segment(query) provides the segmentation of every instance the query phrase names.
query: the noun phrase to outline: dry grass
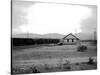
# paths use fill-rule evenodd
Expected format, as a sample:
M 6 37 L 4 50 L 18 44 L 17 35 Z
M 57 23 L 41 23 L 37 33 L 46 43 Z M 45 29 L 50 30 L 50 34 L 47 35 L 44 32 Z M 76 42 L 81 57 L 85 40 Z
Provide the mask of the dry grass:
M 68 71 L 72 70 L 70 71 L 79 70 L 83 70 L 96 69 L 97 67 L 96 63 L 95 65 L 93 64 L 91 65 L 86 63 L 82 63 L 83 61 L 87 62 L 88 58 L 91 57 L 96 57 L 97 55 L 96 45 L 92 45 L 91 43 L 83 43 L 83 45 L 87 45 L 88 48 L 86 52 L 77 52 L 77 45 L 70 45 L 54 46 L 43 46 L 31 47 L 33 46 L 26 48 L 22 49 L 21 47 L 21 51 L 19 47 L 18 51 L 14 50 L 12 52 L 12 61 L 13 71 L 15 71 L 19 73 L 33 73 L 33 71 L 31 71 L 31 70 L 35 69 L 33 68 L 30 70 L 30 66 L 31 67 L 34 67 L 32 66 L 33 64 L 36 65 L 36 69 L 40 72 L 49 72 L 64 71 Z M 66 62 L 66 58 L 69 62 L 70 60 L 70 63 L 65 64 Z M 24 70 L 22 69 L 23 67 L 24 69 Z M 62 68 L 61 66 L 62 64 Z

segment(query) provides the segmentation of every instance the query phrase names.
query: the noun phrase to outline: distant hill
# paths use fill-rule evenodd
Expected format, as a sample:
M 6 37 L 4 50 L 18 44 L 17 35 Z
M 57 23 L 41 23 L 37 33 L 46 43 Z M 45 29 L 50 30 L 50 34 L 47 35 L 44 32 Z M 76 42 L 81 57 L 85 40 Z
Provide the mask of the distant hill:
M 35 34 L 29 33 L 31 34 L 22 34 L 12 35 L 12 38 L 56 38 L 60 39 L 66 36 L 68 34 L 64 35 L 56 33 L 42 34 L 44 35 L 39 34 Z M 75 36 L 82 40 L 89 40 L 93 39 L 93 34 L 87 33 L 77 33 L 79 34 L 74 34 Z
M 56 33 L 52 33 L 48 34 L 42 34 L 44 35 L 38 34 L 20 34 L 14 35 L 11 37 L 16 38 L 63 38 L 65 35 L 60 34 Z

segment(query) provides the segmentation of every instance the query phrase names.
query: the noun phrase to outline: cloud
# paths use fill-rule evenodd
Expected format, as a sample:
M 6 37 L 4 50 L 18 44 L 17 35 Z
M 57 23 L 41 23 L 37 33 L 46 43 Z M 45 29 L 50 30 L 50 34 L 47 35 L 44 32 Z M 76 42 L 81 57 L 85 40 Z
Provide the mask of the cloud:
M 28 31 L 31 33 L 45 34 L 48 33 L 57 33 L 64 34 L 71 33 L 75 33 L 75 29 L 77 28 L 77 32 L 81 32 L 80 27 L 80 26 L 79 22 L 83 19 L 89 16 L 91 12 L 91 10 L 87 7 L 79 5 L 69 5 L 65 4 L 67 5 L 61 4 L 54 4 L 48 3 L 50 4 L 46 3 L 37 3 L 37 4 L 32 6 L 30 9 L 28 17 L 29 22 L 28 29 L 29 27 Z M 21 26 L 21 28 L 25 33 L 26 27 L 26 26 Z
M 12 1 L 12 28 L 15 29 L 17 29 L 15 28 L 21 25 L 26 24 L 28 23 L 27 18 L 28 13 L 28 9 L 32 4 L 33 6 L 33 2 L 19 1 Z
M 92 12 L 91 16 L 81 21 L 81 28 L 82 32 L 86 33 L 90 33 L 94 31 L 97 27 L 97 6 L 88 6 L 92 11 Z
M 57 4 L 39 3 L 35 3 L 31 1 L 13 1 L 12 10 L 12 30 L 13 34 L 18 33 L 23 33 L 27 32 L 27 30 L 31 32 L 29 33 L 37 33 L 41 34 L 48 33 L 57 33 L 64 34 L 72 32 L 76 33 L 75 32 L 75 29 L 77 25 L 77 29 L 78 31 L 89 33 L 87 32 L 92 32 L 95 27 L 96 27 L 97 23 L 96 20 L 97 22 L 97 10 L 96 6 L 78 5 L 69 5 Z M 27 27 L 28 26 L 30 27 Z

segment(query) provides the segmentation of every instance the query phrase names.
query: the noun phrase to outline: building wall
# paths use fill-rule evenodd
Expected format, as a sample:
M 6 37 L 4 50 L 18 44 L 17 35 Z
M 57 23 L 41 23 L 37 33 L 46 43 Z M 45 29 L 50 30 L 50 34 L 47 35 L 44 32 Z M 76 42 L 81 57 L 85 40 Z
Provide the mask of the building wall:
M 69 38 L 71 39 L 64 39 L 63 42 L 65 44 L 77 44 L 77 42 L 78 40 L 74 38 Z

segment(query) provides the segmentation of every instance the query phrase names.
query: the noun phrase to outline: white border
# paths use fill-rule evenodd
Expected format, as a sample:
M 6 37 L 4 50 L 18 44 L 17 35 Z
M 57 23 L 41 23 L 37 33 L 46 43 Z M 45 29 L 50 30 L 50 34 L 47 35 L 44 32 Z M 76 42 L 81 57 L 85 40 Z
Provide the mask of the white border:
M 10 35 L 11 27 L 11 6 L 10 8 L 11 4 L 11 0 L 0 0 L 0 52 L 1 50 L 0 55 L 0 61 L 1 59 L 0 64 L 0 75 L 5 75 L 10 74 L 10 69 L 11 61 L 10 63 L 11 59 L 10 61 L 11 53 L 10 41 L 10 37 L 11 33 Z M 54 2 L 65 3 L 80 4 L 95 5 L 99 6 L 98 7 L 98 37 L 99 39 L 100 37 L 100 29 L 99 31 L 100 26 L 99 28 L 100 20 L 99 22 L 100 18 L 99 16 L 100 10 L 100 0 L 28 0 L 31 1 L 35 1 L 50 2 Z M 67 74 L 74 75 L 81 75 L 79 74 L 83 75 L 85 74 L 88 75 L 92 75 L 96 74 L 94 75 L 99 75 L 100 71 L 99 65 L 100 61 L 99 55 L 100 57 L 100 50 L 99 52 L 100 47 L 99 46 L 100 46 L 99 42 L 100 40 L 98 39 L 98 70 L 81 71 L 76 71 L 72 72 L 74 71 L 68 72 L 59 72 L 47 73 L 35 74 L 38 75 L 67 75 L 65 74 L 69 75 Z

